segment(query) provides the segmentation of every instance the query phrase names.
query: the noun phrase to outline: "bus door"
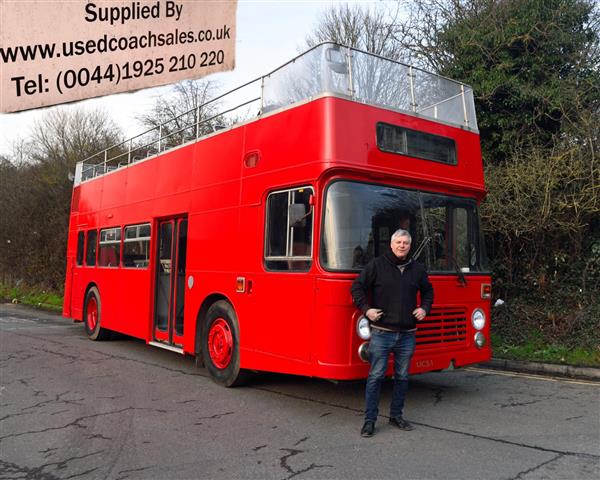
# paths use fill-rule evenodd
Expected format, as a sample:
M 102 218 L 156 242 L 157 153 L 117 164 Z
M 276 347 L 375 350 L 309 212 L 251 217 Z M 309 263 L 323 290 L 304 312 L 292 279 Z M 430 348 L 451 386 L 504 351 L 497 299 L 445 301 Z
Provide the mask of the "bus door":
M 156 271 L 154 313 L 154 339 L 159 342 L 179 347 L 183 345 L 184 325 L 185 268 L 186 264 L 187 238 L 187 218 L 178 217 L 159 221 L 157 231 Z

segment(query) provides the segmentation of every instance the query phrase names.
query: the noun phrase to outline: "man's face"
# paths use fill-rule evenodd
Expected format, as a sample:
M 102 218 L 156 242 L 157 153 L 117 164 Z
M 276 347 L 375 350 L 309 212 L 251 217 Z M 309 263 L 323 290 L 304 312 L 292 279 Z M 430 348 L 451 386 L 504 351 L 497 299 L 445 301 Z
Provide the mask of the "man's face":
M 391 248 L 393 253 L 399 258 L 403 259 L 408 255 L 410 248 L 411 244 L 411 240 L 406 236 L 399 236 L 394 238 L 391 242 Z

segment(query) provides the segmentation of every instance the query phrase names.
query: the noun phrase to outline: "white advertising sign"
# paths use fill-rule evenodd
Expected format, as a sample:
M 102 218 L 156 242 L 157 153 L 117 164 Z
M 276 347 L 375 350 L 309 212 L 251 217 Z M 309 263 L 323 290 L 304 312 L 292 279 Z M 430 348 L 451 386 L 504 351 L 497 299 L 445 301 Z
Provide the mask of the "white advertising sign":
M 235 28 L 237 0 L 174 0 L 102 1 L 70 0 L 66 1 L 44 0 L 0 0 L 0 112 L 13 112 L 171 83 L 233 69 L 235 62 Z

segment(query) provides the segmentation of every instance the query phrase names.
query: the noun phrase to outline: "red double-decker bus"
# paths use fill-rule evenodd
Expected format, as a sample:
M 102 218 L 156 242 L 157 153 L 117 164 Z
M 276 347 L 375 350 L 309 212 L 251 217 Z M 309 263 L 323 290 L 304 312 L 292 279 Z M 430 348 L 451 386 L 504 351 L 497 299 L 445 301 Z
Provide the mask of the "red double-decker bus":
M 88 336 L 97 341 L 118 332 L 145 340 L 149 344 L 201 359 L 213 379 L 229 387 L 241 381 L 247 371 L 271 371 L 341 380 L 367 377 L 368 328 L 350 299 L 350 285 L 363 265 L 389 247 L 390 236 L 399 226 L 412 232 L 415 258 L 426 264 L 436 294 L 432 311 L 418 326 L 416 351 L 410 371 L 414 373 L 447 369 L 489 360 L 490 280 L 477 207 L 485 195 L 482 162 L 472 91 L 468 86 L 416 68 L 350 48 L 324 42 L 267 75 L 207 103 L 173 121 L 87 159 L 77 165 L 70 220 L 63 315 L 83 322 Z

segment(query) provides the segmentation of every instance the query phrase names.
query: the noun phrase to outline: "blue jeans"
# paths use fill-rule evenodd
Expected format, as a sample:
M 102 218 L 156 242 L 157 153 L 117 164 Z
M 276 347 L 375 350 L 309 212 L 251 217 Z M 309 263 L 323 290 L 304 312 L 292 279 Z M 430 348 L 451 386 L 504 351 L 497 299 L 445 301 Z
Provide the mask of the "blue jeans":
M 410 362 L 415 349 L 416 340 L 415 332 L 389 332 L 373 329 L 368 351 L 370 368 L 366 386 L 366 399 L 365 420 L 376 421 L 378 414 L 378 407 L 382 382 L 384 379 L 390 353 L 394 353 L 394 380 L 392 398 L 390 409 L 390 417 L 397 417 L 402 415 L 406 393 L 408 389 L 408 371 Z

